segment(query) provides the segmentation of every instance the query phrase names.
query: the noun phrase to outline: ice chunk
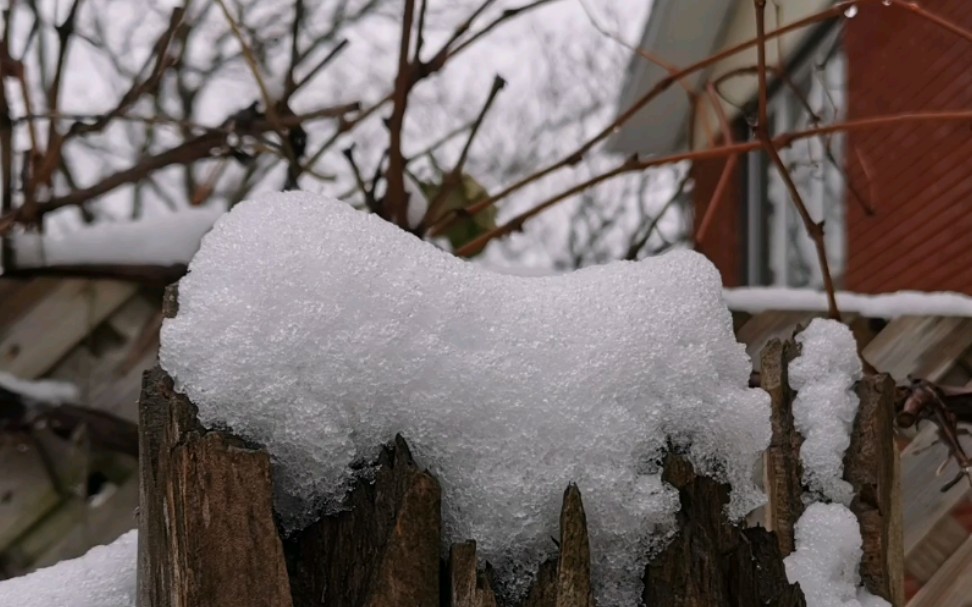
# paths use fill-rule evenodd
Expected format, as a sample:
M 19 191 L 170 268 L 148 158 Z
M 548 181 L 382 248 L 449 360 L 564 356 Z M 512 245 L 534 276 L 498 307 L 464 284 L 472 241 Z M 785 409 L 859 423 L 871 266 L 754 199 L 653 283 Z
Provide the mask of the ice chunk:
M 804 438 L 800 451 L 804 480 L 811 491 L 830 500 L 849 505 L 853 495 L 852 486 L 842 479 L 844 454 L 850 443 L 850 436 L 860 400 L 853 389 L 854 383 L 862 377 L 862 367 L 854 337 L 847 326 L 837 321 L 815 318 L 796 338 L 802 347 L 801 354 L 789 366 L 790 383 L 797 393 L 793 406 L 795 426 Z
M 57 380 L 26 380 L 15 376 L 7 372 L 0 371 L 0 387 L 20 395 L 27 399 L 42 403 L 52 404 L 75 403 L 80 400 L 80 393 L 76 385 L 69 382 Z
M 134 607 L 136 603 L 136 565 L 137 531 L 133 530 L 123 535 L 110 545 L 94 547 L 83 556 L 72 560 L 64 561 L 24 576 L 14 578 L 0 582 L 0 607 Z
M 862 542 L 857 519 L 846 507 L 840 504 L 814 503 L 808 507 L 797 523 L 795 529 L 796 550 L 784 560 L 788 579 L 792 583 L 799 582 L 809 607 L 880 607 L 889 606 L 888 602 L 871 594 L 859 586 L 858 564 L 862 555 Z
M 588 514 L 600 605 L 636 605 L 647 551 L 671 531 L 678 496 L 661 482 L 656 461 L 667 440 L 684 449 L 700 471 L 733 483 L 730 514 L 738 518 L 764 500 L 751 481 L 752 464 L 770 440 L 768 396 L 747 386 L 751 363 L 734 337 L 716 269 L 702 256 L 686 250 L 639 262 L 621 262 L 555 277 L 533 278 L 496 274 L 451 256 L 376 217 L 321 196 L 289 192 L 242 203 L 218 221 L 203 243 L 180 287 L 178 316 L 163 325 L 160 361 L 197 406 L 203 423 L 230 428 L 267 447 L 276 463 L 277 507 L 290 530 L 310 522 L 322 506 L 337 507 L 353 475 L 349 463 L 377 456 L 376 448 L 400 432 L 408 439 L 420 464 L 429 467 L 442 483 L 446 540 L 473 538 L 515 594 L 522 573 L 553 552 L 562 492 L 571 480 L 580 485 Z

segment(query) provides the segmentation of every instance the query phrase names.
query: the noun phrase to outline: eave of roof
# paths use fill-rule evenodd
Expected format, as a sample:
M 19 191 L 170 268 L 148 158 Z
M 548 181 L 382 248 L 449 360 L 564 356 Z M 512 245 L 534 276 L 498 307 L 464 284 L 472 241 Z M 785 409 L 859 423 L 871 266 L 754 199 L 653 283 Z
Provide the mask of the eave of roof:
M 736 4 L 736 0 L 713 2 L 709 0 L 654 0 L 653 4 L 639 47 L 676 66 L 690 65 L 712 54 L 721 42 L 727 21 Z M 687 144 L 690 125 L 691 108 L 687 95 L 681 87 L 671 86 L 636 114 L 607 144 L 608 150 L 628 154 L 634 153 L 647 154 L 670 152 Z M 662 68 L 634 52 L 626 73 L 618 106 L 619 114 L 631 106 L 654 86 L 669 74 Z M 685 82 L 695 89 L 706 75 L 701 71 L 686 78 Z

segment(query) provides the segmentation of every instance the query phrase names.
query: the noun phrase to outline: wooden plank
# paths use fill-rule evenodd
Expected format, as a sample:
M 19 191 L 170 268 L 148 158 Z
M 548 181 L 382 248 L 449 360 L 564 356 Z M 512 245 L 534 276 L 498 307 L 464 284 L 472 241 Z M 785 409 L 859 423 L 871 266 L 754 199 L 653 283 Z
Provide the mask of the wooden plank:
M 802 480 L 802 468 L 798 453 L 803 439 L 795 429 L 792 408 L 794 394 L 788 383 L 788 366 L 797 352 L 792 340 L 771 339 L 761 351 L 761 386 L 770 395 L 772 438 L 764 457 L 764 487 L 767 497 L 767 504 L 765 508 L 765 527 L 776 533 L 781 552 L 784 557 L 792 553 L 795 547 L 794 528 L 804 510 Z
M 957 359 L 972 346 L 972 319 L 945 317 L 903 317 L 894 320 L 869 343 L 863 352 L 864 357 L 881 371 L 888 372 L 898 381 L 904 381 L 910 376 L 937 381 L 947 374 Z M 947 515 L 969 490 L 965 483 L 959 483 L 943 494 L 939 488 L 944 484 L 943 477 L 936 476 L 936 471 L 947 456 L 947 450 L 940 444 L 926 448 L 937 440 L 936 431 L 932 424 L 925 424 L 901 455 L 903 541 L 903 550 L 906 570 L 911 571 L 922 566 L 914 564 L 913 559 L 921 559 L 922 543 L 943 517 Z
M 806 605 L 802 591 L 788 581 L 778 543 L 774 534 L 760 527 L 742 529 L 726 521 L 724 510 L 729 498 L 729 487 L 704 477 L 697 476 L 687 460 L 670 453 L 665 457 L 663 480 L 679 491 L 681 508 L 675 517 L 678 531 L 673 539 L 661 552 L 650 559 L 645 571 L 643 602 L 647 605 L 663 605 L 667 607 L 696 607 L 712 605 L 774 605 L 778 607 L 798 607 Z
M 174 392 L 171 379 L 159 368 L 147 373 L 140 405 L 140 477 L 138 569 L 139 606 L 146 607 L 186 607 L 200 605 L 211 607 L 273 606 L 288 607 L 292 605 L 289 582 L 281 542 L 273 519 L 269 455 L 246 448 L 230 437 L 217 432 L 205 432 L 196 419 L 194 408 L 185 397 Z
M 357 483 L 344 502 L 345 511 L 323 518 L 288 538 L 284 543 L 294 607 L 333 605 L 392 607 L 403 605 L 418 607 L 437 607 L 440 603 L 441 490 L 436 479 L 416 465 L 404 439 L 398 436 L 393 444 L 382 449 L 371 482 Z
M 898 455 L 894 440 L 893 401 L 895 384 L 890 376 L 883 374 L 866 377 L 857 384 L 857 393 L 860 403 L 851 436 L 851 441 L 844 458 L 844 478 L 853 486 L 854 496 L 850 508 L 858 519 L 863 541 L 860 574 L 864 585 L 872 594 L 883 597 L 896 607 L 900 607 L 905 604 L 903 539 L 899 512 L 901 508 L 897 461 Z
M 62 560 L 74 558 L 82 555 L 95 546 L 109 544 L 126 532 L 137 527 L 136 513 L 138 502 L 138 489 L 137 474 L 133 474 L 121 486 L 111 489 L 112 494 L 101 500 L 89 501 L 86 506 L 83 517 L 72 529 L 41 555 L 33 564 L 34 568 L 46 567 Z
M 881 372 L 889 373 L 896 381 L 905 381 L 909 376 L 937 381 L 947 373 L 956 359 L 972 346 L 972 319 L 952 317 L 903 317 L 892 320 L 863 350 L 864 357 Z
M 969 535 L 963 527 L 951 516 L 944 516 L 932 528 L 924 541 L 919 544 L 912 552 L 907 562 L 907 572 L 918 580 L 923 583 L 927 582 L 962 544 Z
M 593 607 L 594 601 L 592 592 L 590 562 L 590 551 L 586 517 L 580 492 L 575 484 L 570 484 L 564 494 L 560 518 L 559 553 L 557 559 L 550 559 L 542 564 L 524 602 L 522 607 Z
M 137 294 L 124 303 L 101 323 L 84 339 L 61 359 L 44 377 L 72 382 L 81 390 L 81 404 L 110 413 L 131 421 L 137 421 L 137 404 L 142 372 L 154 366 L 158 345 L 158 328 L 161 323 L 160 302 L 151 300 L 142 294 Z
M 3 472 L 0 476 L 0 553 L 5 552 L 11 544 L 41 519 L 55 509 L 65 498 L 57 492 L 50 479 L 35 445 L 29 442 L 24 436 L 10 434 L 9 439 L 0 444 L 0 461 L 4 462 Z M 54 468 L 65 486 L 70 487 L 79 481 L 84 472 L 85 462 L 74 453 L 72 445 L 56 437 L 38 433 L 38 439 L 50 456 Z
M 927 423 L 904 451 L 901 458 L 902 472 L 902 505 L 904 524 L 904 551 L 907 569 L 911 569 L 910 562 L 921 544 L 940 520 L 950 512 L 960 500 L 969 493 L 968 483 L 963 482 L 958 483 L 943 494 L 940 488 L 954 471 L 954 464 L 949 464 L 943 477 L 936 474 L 940 465 L 948 456 L 947 448 L 937 442 L 937 431 L 933 424 Z
M 823 316 L 819 313 L 796 311 L 772 311 L 756 314 L 743 324 L 736 333 L 737 340 L 746 345 L 746 349 L 755 366 L 760 364 L 760 353 L 766 344 L 772 339 L 786 340 L 792 338 L 794 330 L 799 326 L 808 324 L 813 318 Z
M 71 279 L 59 281 L 53 291 L 16 319 L 6 325 L 6 329 L 0 336 L 0 369 L 30 380 L 41 376 L 51 368 L 97 325 L 135 293 L 136 287 L 131 284 L 114 281 L 94 281 Z
M 972 554 L 972 537 L 969 537 L 952 555 L 935 574 L 908 603 L 908 607 L 967 607 L 972 599 Z
M 493 590 L 491 570 L 487 564 L 485 572 L 479 572 L 475 541 L 469 541 L 455 544 L 451 547 L 449 559 L 450 607 L 497 607 L 497 601 Z

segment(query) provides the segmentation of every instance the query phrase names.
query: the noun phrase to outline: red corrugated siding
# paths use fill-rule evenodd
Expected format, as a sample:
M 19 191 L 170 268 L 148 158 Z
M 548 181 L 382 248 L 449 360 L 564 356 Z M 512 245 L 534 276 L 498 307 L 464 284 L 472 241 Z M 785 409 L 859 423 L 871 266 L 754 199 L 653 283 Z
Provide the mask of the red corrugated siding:
M 741 223 L 741 201 L 743 193 L 743 184 L 741 178 L 741 171 L 737 168 L 737 173 L 724 192 L 712 222 L 704 239 L 695 243 L 695 249 L 704 254 L 714 263 L 721 273 L 725 286 L 740 286 L 743 280 L 742 271 L 743 230 Z M 695 203 L 694 229 L 696 234 L 704 216 L 721 175 L 726 161 L 721 158 L 693 162 L 692 173 L 694 184 L 693 196 Z
M 848 173 L 855 187 L 869 197 L 879 214 L 868 218 L 855 203 L 848 201 L 848 230 L 849 262 L 844 284 L 850 290 L 869 293 L 906 289 L 972 291 L 972 123 L 951 123 L 902 125 L 849 134 Z M 849 70 L 849 115 L 850 119 L 916 110 L 972 109 L 972 44 L 914 15 L 894 8 L 877 5 L 861 7 L 859 14 L 846 22 L 845 39 Z M 964 28 L 972 28 L 972 3 L 968 0 L 934 0 L 922 5 Z

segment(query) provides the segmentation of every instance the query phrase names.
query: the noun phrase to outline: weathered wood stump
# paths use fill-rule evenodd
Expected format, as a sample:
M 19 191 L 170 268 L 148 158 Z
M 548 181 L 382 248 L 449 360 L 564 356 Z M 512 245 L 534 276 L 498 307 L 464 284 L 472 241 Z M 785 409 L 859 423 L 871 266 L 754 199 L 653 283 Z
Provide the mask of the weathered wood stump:
M 645 604 L 678 607 L 741 607 L 761 605 L 780 607 L 801 607 L 806 604 L 799 587 L 788 583 L 776 535 L 761 528 L 744 529 L 727 521 L 723 513 L 729 501 L 729 486 L 698 475 L 684 458 L 670 453 L 665 459 L 663 479 L 679 490 L 681 508 L 677 516 L 678 535 L 646 568 L 644 598 Z
M 359 482 L 347 497 L 346 510 L 329 516 L 286 538 L 278 531 L 272 510 L 271 471 L 268 454 L 226 434 L 204 430 L 196 419 L 194 405 L 172 389 L 172 381 L 161 369 L 146 372 L 140 407 L 142 432 L 139 561 L 139 605 L 143 607 L 196 606 L 390 607 L 413 606 L 498 607 L 488 563 L 478 563 L 475 541 L 453 544 L 446 560 L 441 560 L 440 488 L 434 477 L 417 467 L 402 436 L 383 449 L 371 482 Z M 802 606 L 802 594 L 787 584 L 775 536 L 761 529 L 741 530 L 726 523 L 723 513 L 729 488 L 696 476 L 685 461 L 672 455 L 666 463 L 666 479 L 681 490 L 680 537 L 652 561 L 646 573 L 646 598 L 654 605 Z M 582 497 L 572 484 L 564 492 L 557 557 L 542 564 L 522 607 L 593 607 L 590 548 Z
M 225 433 L 210 431 L 199 425 L 194 405 L 173 390 L 172 380 L 159 367 L 145 374 L 140 404 L 140 497 L 138 582 L 140 607 L 313 607 L 499 607 L 489 563 L 479 563 L 474 540 L 454 544 L 442 559 L 441 490 L 434 476 L 418 468 L 402 436 L 383 449 L 370 481 L 359 481 L 349 494 L 343 511 L 325 517 L 286 538 L 280 533 L 272 508 L 272 472 L 268 453 Z M 799 436 L 793 428 L 790 393 L 785 376 L 787 347 L 771 345 L 763 361 L 763 384 L 772 395 L 775 463 L 770 469 L 769 492 L 774 500 L 790 499 L 788 507 L 771 510 L 772 523 L 782 536 L 761 528 L 743 529 L 724 520 L 730 487 L 696 475 L 686 460 L 672 453 L 666 457 L 664 479 L 679 490 L 678 535 L 646 567 L 644 599 L 651 607 L 728 606 L 804 606 L 802 591 L 787 581 L 781 558 L 792 548 L 792 527 L 800 512 Z M 890 386 L 878 380 L 861 383 L 862 410 L 845 466 L 858 495 L 853 505 L 865 535 L 864 579 L 872 593 L 896 597 L 893 554 L 899 538 L 894 525 L 894 459 L 887 463 L 890 427 L 882 418 Z M 568 486 L 563 497 L 557 557 L 541 564 L 521 607 L 593 607 L 590 546 L 583 503 L 577 486 Z M 166 295 L 166 314 L 176 314 L 175 290 Z

